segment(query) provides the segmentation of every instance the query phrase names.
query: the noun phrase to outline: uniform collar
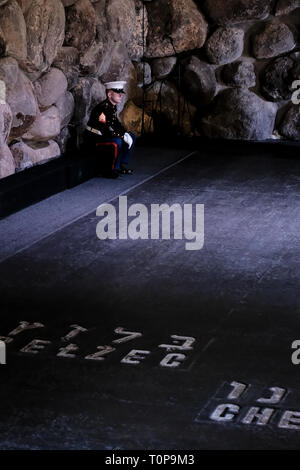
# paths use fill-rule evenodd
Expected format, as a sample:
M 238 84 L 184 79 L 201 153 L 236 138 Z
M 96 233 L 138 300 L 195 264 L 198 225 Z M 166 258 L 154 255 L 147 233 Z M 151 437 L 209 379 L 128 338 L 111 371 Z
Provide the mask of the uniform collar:
M 107 100 L 106 100 L 109 106 L 112 107 L 113 110 L 116 110 L 117 108 L 117 106 L 111 103 L 109 99 L 107 97 Z

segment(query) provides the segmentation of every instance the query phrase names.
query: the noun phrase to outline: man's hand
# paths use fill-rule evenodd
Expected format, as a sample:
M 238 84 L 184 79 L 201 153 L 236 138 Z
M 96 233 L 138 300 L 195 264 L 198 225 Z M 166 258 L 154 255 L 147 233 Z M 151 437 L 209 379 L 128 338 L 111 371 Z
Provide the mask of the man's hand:
M 125 133 L 123 138 L 126 143 L 128 144 L 129 148 L 130 149 L 133 143 L 133 140 L 129 133 L 125 132 L 127 133 Z

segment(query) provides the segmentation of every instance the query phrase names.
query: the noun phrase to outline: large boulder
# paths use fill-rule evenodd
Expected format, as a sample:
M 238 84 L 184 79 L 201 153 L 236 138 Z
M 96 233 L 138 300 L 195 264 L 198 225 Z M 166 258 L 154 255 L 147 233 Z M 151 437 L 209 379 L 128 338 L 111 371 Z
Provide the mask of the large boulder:
M 145 96 L 146 101 L 145 106 L 146 113 L 153 118 L 154 131 L 158 133 L 173 132 L 175 130 L 180 132 L 187 136 L 193 135 L 194 131 L 194 121 L 196 112 L 196 108 L 191 103 L 186 103 L 184 98 L 180 92 L 177 89 L 174 84 L 168 81 L 163 82 L 157 81 L 147 88 Z
M 8 104 L 3 101 L 0 101 L 0 144 L 4 144 L 8 141 L 7 140 L 10 133 L 12 122 L 12 113 L 10 108 Z
M 268 21 L 263 27 L 262 31 L 252 37 L 253 50 L 253 54 L 257 59 L 261 59 L 272 58 L 278 56 L 282 54 L 290 51 L 294 49 L 296 45 L 295 37 L 289 26 L 284 23 L 276 21 Z
M 137 83 L 140 88 L 144 85 L 148 85 L 151 83 L 152 77 L 151 72 L 151 68 L 148 62 L 144 61 L 142 62 L 133 62 L 136 71 L 137 77 Z
M 0 26 L 0 58 L 1 58 L 6 56 L 6 43 L 4 37 L 4 33 L 3 35 L 2 31 Z
M 62 95 L 61 95 L 55 104 L 59 112 L 60 120 L 60 127 L 61 129 L 68 125 L 71 120 L 72 116 L 73 116 L 75 104 L 74 103 L 74 99 L 72 93 L 71 93 L 67 91 Z
M 205 45 L 205 50 L 209 61 L 214 64 L 221 65 L 226 64 L 232 62 L 241 56 L 243 52 L 244 44 L 244 31 L 241 29 L 225 27 L 227 28 L 222 28 L 217 29 L 208 40 Z
M 0 7 L 0 15 L 1 35 L 6 47 L 6 55 L 13 57 L 19 61 L 24 61 L 27 56 L 26 25 L 22 11 L 16 0 L 11 0 L 3 6 Z
M 207 105 L 212 101 L 216 93 L 217 85 L 214 68 L 205 62 L 201 61 L 197 56 L 192 56 L 183 62 L 184 70 L 182 78 L 183 92 L 191 102 L 197 105 Z
M 63 128 L 58 136 L 54 139 L 56 143 L 57 143 L 60 149 L 61 154 L 63 154 L 67 152 L 70 146 L 70 144 L 73 144 L 73 148 L 74 148 L 75 142 L 74 143 L 71 139 L 71 134 L 69 129 L 67 126 Z
M 1 79 L 0 80 L 0 104 L 6 104 L 6 86 L 5 82 Z
M 53 67 L 39 79 L 34 84 L 35 93 L 39 104 L 42 107 L 48 107 L 54 104 L 58 99 L 62 95 L 66 92 L 67 88 L 67 80 L 65 76 L 62 71 Z
M 169 56 L 171 57 L 165 57 L 154 59 L 152 62 L 152 75 L 158 80 L 160 80 L 166 78 L 173 70 L 174 69 L 177 62 L 177 57 L 173 56 Z
M 114 48 L 111 54 L 109 66 L 104 73 L 100 75 L 102 82 L 114 81 L 119 80 L 126 80 L 122 77 L 124 77 L 128 68 L 130 61 L 127 50 L 125 46 L 122 42 L 117 42 L 119 43 L 115 43 Z
M 235 24 L 253 20 L 265 19 L 270 14 L 272 6 L 273 0 L 204 0 L 204 2 L 198 0 L 200 5 L 211 19 L 216 23 L 222 25 Z
M 280 134 L 287 138 L 287 139 L 296 140 L 300 141 L 300 105 L 292 105 L 288 110 L 285 115 L 280 125 L 279 130 Z
M 99 80 L 95 79 L 92 81 L 91 90 L 91 99 L 89 111 L 91 111 L 94 107 L 95 106 L 100 103 L 104 100 L 106 99 L 106 88 Z
M 32 166 L 38 163 L 47 161 L 60 155 L 61 153 L 60 149 L 58 145 L 55 141 L 52 140 L 48 142 L 19 142 L 12 145 L 10 149 L 15 161 L 16 168 L 18 171 L 23 170 Z
M 8 146 L 4 143 L 0 143 L 0 179 L 11 175 L 15 173 L 15 164 L 14 159 L 12 155 Z
M 60 116 L 59 111 L 56 106 L 52 106 L 39 114 L 36 119 L 32 126 L 23 135 L 23 139 L 38 142 L 42 142 L 50 140 L 59 135 L 61 128 L 60 124 L 61 120 Z
M 52 65 L 53 61 L 62 45 L 64 40 L 65 24 L 65 10 L 60 0 L 32 0 L 25 14 L 25 18 L 27 31 L 27 60 L 21 64 L 31 79 L 35 80 Z
M 278 2 L 276 6 L 276 10 L 275 15 L 278 16 L 282 15 L 286 15 L 293 11 L 297 8 L 300 8 L 300 0 L 278 0 Z
M 124 126 L 127 130 L 133 132 L 136 136 L 140 136 L 142 132 L 143 124 L 143 110 L 135 105 L 132 101 L 128 101 L 125 106 L 120 115 L 120 119 Z M 151 117 L 146 113 L 144 113 L 144 131 L 147 133 L 151 133 L 153 130 L 153 125 Z
M 203 15 L 197 7 L 193 0 L 153 0 L 147 4 L 149 26 L 147 40 L 146 56 L 152 58 L 169 56 L 186 51 L 202 47 L 206 39 L 207 35 L 208 26 Z
M 96 38 L 84 55 L 81 59 L 81 68 L 84 73 L 90 73 L 99 76 L 106 72 L 110 64 L 115 44 L 119 42 L 120 38 L 117 31 L 112 31 L 106 7 L 106 0 L 101 0 L 93 5 L 95 10 L 96 18 Z
M 79 0 L 62 0 L 62 2 L 64 6 L 64 7 L 68 7 L 73 5 Z
M 24 14 L 25 14 L 31 5 L 31 3 L 34 1 L 32 0 L 17 0 L 18 3 L 23 13 Z
M 206 136 L 212 139 L 216 138 L 254 140 L 265 140 L 272 137 L 277 109 L 276 105 L 265 101 L 252 92 L 244 88 L 242 89 L 228 89 L 223 91 L 216 97 L 211 111 L 207 116 L 202 119 L 202 128 Z
M 85 57 L 81 58 L 81 63 L 83 72 L 100 76 L 106 72 L 112 59 L 114 48 L 116 43 L 122 44 L 126 51 L 126 56 L 129 56 L 131 60 L 139 60 L 143 55 L 143 3 L 139 0 L 125 0 L 121 2 L 118 0 L 99 0 L 93 5 L 96 13 L 96 20 L 97 40 L 92 44 Z M 146 37 L 147 29 L 147 12 L 144 8 L 144 32 Z
M 6 91 L 12 89 L 17 81 L 17 78 L 19 73 L 19 69 L 18 62 L 14 59 L 10 57 L 5 57 L 0 59 L 0 80 L 4 81 L 6 88 L 5 86 Z
M 124 75 L 124 80 L 126 80 L 125 91 L 126 93 L 125 98 L 118 108 L 118 112 L 121 112 L 124 106 L 128 100 L 135 100 L 138 96 L 142 96 L 142 90 L 138 86 L 136 69 L 131 61 L 129 61 L 126 68 L 123 77 Z
M 248 88 L 256 86 L 256 77 L 254 63 L 249 61 L 241 60 L 230 64 L 225 65 L 222 70 L 222 76 L 223 82 L 228 86 L 235 87 Z
M 0 107 L 0 178 L 3 178 L 12 174 L 15 172 L 15 165 L 13 157 L 6 142 L 9 136 L 13 118 L 11 110 L 8 104 L 3 100 L 3 96 L 1 94 Z M 1 89 L 2 91 L 4 87 L 2 85 Z
M 126 46 L 130 43 L 134 30 L 136 17 L 135 8 L 135 0 L 122 0 L 121 2 L 118 0 L 109 0 L 106 7 L 105 12 L 106 17 L 108 24 L 109 30 L 115 41 L 120 41 Z
M 143 31 L 146 38 L 148 28 L 147 9 L 143 8 L 143 4 L 141 0 L 97 0 L 94 4 L 96 15 L 96 19 L 97 35 L 99 47 L 103 49 L 102 55 L 105 56 L 105 51 L 109 54 L 114 42 L 122 42 L 127 49 L 129 55 L 132 60 L 139 60 L 143 55 Z
M 23 135 L 23 134 L 33 123 L 38 112 L 38 106 L 32 83 L 19 68 L 15 59 L 11 58 L 0 59 L 0 78 L 6 83 L 6 99 L 13 113 L 13 121 L 10 136 L 10 138 L 15 138 Z
M 95 40 L 91 45 L 87 51 L 80 57 L 80 69 L 83 74 L 89 75 L 100 76 L 105 73 L 108 69 L 110 65 L 115 44 L 110 41 L 107 42 L 103 41 Z
M 74 98 L 75 106 L 74 112 L 72 120 L 72 124 L 78 128 L 78 132 L 81 133 L 85 128 L 89 118 L 89 111 L 91 106 L 92 94 L 91 90 L 93 85 L 94 81 L 91 77 L 81 77 L 75 87 L 73 88 L 72 93 Z
M 270 62 L 262 72 L 261 81 L 261 90 L 263 94 L 268 100 L 273 101 L 290 100 L 293 92 L 292 84 L 296 80 L 300 78 L 300 58 L 293 54 L 292 55 L 278 58 Z
M 110 81 L 125 80 L 124 75 L 130 61 L 125 45 L 121 42 L 115 43 L 115 45 L 110 58 L 110 62 L 109 66 L 104 73 L 100 75 L 101 81 L 104 83 Z
M 61 48 L 58 52 L 53 63 L 53 67 L 55 67 L 59 69 L 63 72 L 67 79 L 68 83 L 68 89 L 72 89 L 76 84 L 78 80 L 79 74 L 79 52 L 76 48 L 67 46 Z
M 79 0 L 62 0 L 62 5 L 63 3 L 64 7 L 68 7 L 73 5 Z
M 75 47 L 82 53 L 88 50 L 95 39 L 96 35 L 96 14 L 94 9 L 89 0 L 78 0 L 75 4 L 67 8 L 66 9 L 66 20 L 65 41 L 65 45 Z
M 128 45 L 128 49 L 129 57 L 133 60 L 138 60 L 142 58 L 144 54 L 144 46 L 145 48 L 144 38 L 146 38 L 148 33 L 148 16 L 146 8 L 141 0 L 135 0 L 135 17 L 133 26 L 133 30 L 130 41 Z

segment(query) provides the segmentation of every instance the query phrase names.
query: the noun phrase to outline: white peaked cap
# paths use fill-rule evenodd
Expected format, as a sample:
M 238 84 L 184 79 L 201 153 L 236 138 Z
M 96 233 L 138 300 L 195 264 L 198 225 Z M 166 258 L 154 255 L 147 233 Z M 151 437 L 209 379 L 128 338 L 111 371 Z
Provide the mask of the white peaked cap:
M 125 81 L 116 81 L 112 82 L 108 82 L 103 85 L 107 88 L 105 89 L 120 90 L 124 90 L 124 87 L 127 82 Z

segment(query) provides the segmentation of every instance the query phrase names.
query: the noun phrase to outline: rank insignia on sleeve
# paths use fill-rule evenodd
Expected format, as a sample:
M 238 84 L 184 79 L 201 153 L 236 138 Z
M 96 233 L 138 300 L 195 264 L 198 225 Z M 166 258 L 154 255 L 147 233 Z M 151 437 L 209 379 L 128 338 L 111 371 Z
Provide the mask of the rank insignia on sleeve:
M 106 117 L 104 113 L 102 112 L 99 116 L 99 122 L 104 123 L 106 123 Z

